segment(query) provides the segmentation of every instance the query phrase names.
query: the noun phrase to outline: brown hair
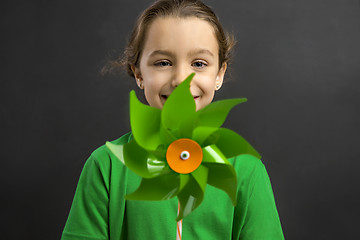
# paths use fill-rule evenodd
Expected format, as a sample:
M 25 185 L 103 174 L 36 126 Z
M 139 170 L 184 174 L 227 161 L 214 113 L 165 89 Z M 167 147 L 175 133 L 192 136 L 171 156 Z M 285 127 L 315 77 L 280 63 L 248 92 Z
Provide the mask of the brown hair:
M 126 47 L 124 51 L 124 55 L 116 60 L 110 61 L 106 64 L 102 70 L 102 73 L 112 72 L 120 67 L 124 67 L 129 75 L 133 77 L 133 73 L 130 66 L 138 66 L 139 60 L 144 44 L 144 40 L 146 35 L 146 31 L 151 23 L 158 17 L 169 17 L 171 16 L 184 18 L 189 17 L 195 17 L 207 21 L 213 26 L 216 37 L 218 41 L 219 49 L 219 68 L 221 68 L 224 63 L 229 63 L 233 47 L 235 44 L 235 40 L 233 36 L 224 31 L 217 17 L 210 7 L 209 7 L 199 0 L 158 0 L 142 12 L 142 13 L 138 18 Z

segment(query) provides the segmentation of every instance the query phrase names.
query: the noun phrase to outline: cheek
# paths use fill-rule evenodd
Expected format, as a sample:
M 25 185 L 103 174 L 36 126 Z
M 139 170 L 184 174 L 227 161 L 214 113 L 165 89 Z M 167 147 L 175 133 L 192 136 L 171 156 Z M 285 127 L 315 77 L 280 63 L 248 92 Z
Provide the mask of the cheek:
M 168 76 L 164 73 L 156 71 L 149 70 L 149 71 L 144 72 L 143 75 L 144 87 L 146 87 L 154 89 L 159 88 L 164 84 L 165 84 L 168 78 Z
M 147 102 L 150 106 L 161 109 L 162 107 L 161 101 L 159 97 L 159 92 L 156 88 L 156 86 L 152 86 L 150 87 L 145 87 L 144 90 L 144 94 Z
M 142 78 L 143 76 L 143 80 L 145 91 L 152 91 L 152 89 L 156 89 L 157 86 L 156 86 L 158 82 L 156 81 L 157 77 L 152 74 L 150 73 L 152 72 L 146 72 L 148 73 L 143 73 Z
M 207 76 L 201 79 L 200 83 L 199 84 L 203 91 L 207 94 L 211 94 L 215 89 L 216 80 L 216 76 L 212 74 L 212 75 Z

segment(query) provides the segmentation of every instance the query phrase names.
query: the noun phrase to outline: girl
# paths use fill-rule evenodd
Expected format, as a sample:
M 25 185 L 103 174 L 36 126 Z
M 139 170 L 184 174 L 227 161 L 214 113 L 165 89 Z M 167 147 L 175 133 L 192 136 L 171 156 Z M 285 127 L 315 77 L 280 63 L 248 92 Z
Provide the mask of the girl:
M 125 56 L 121 63 L 126 65 L 129 74 L 134 77 L 140 89 L 144 91 L 145 97 L 149 105 L 161 109 L 168 96 L 190 73 L 195 72 L 190 89 L 196 103 L 196 108 L 201 109 L 212 101 L 215 91 L 221 88 L 229 59 L 231 49 L 234 44 L 233 38 L 225 33 L 216 16 L 210 8 L 197 0 L 161 0 L 156 2 L 141 14 L 136 24 L 125 52 Z M 90 239 L 102 240 L 135 239 L 175 239 L 176 227 L 177 199 L 156 202 L 142 201 L 125 201 L 124 196 L 135 191 L 140 183 L 140 178 L 130 171 L 103 146 L 92 153 L 85 165 L 80 178 L 70 213 L 62 236 L 63 240 Z M 242 155 L 230 160 L 236 170 L 238 179 L 237 207 L 233 207 L 227 195 L 223 192 L 210 186 L 207 187 L 203 203 L 191 214 L 183 220 L 183 239 L 284 239 L 269 179 L 264 166 L 259 159 L 246 155 Z M 112 143 L 123 144 L 128 142 L 131 135 L 127 134 Z M 120 62 L 115 62 L 111 67 L 115 67 Z

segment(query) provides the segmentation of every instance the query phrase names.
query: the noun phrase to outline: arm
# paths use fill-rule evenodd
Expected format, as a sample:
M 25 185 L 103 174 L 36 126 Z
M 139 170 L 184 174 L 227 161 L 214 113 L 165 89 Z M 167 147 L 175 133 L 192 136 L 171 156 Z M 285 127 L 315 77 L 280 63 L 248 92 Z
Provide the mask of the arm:
M 252 166 L 248 168 L 248 175 L 244 171 L 244 175 L 247 175 L 246 179 L 240 177 L 241 179 L 239 183 L 240 187 L 239 191 L 238 204 L 235 210 L 234 226 L 239 229 L 234 236 L 234 239 L 249 240 L 282 240 L 284 238 L 275 202 L 270 180 L 264 165 L 260 160 L 253 157 L 246 157 L 253 162 Z
M 109 239 L 108 226 L 109 183 L 107 178 L 103 174 L 107 169 L 99 165 L 94 157 L 92 155 L 85 164 L 79 180 L 77 188 L 69 215 L 62 235 L 62 240 L 104 240 Z

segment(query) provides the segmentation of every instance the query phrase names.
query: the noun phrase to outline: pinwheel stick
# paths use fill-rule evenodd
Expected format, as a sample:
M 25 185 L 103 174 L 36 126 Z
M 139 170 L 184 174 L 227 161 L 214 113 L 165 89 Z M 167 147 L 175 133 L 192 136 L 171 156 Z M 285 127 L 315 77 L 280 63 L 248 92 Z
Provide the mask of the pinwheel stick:
M 177 222 L 177 229 L 176 240 L 181 240 L 182 238 L 182 219 L 178 221 Z M 178 214 L 179 216 L 180 208 L 180 201 L 178 204 Z

